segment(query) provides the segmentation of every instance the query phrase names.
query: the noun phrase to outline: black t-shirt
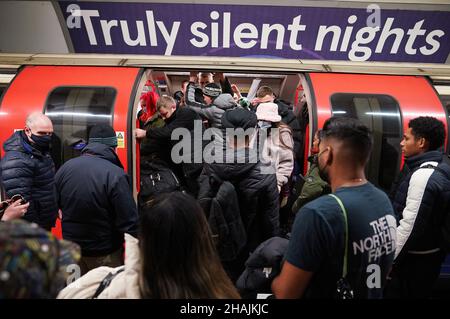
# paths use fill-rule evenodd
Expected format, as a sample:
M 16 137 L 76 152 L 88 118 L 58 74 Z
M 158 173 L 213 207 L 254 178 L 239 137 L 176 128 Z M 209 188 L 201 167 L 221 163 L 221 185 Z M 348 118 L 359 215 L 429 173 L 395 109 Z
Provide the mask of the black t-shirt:
M 347 212 L 349 232 L 348 259 L 348 273 L 347 278 L 354 290 L 355 298 L 381 298 L 386 277 L 394 258 L 396 235 L 396 221 L 391 204 L 385 193 L 375 187 L 370 182 L 360 186 L 338 188 L 334 194 L 341 199 Z M 287 261 L 297 267 L 314 274 L 306 292 L 306 298 L 332 298 L 336 290 L 336 282 L 342 275 L 345 227 L 343 213 L 336 199 L 327 195 L 319 198 L 307 204 L 298 212 L 294 225 L 287 255 Z

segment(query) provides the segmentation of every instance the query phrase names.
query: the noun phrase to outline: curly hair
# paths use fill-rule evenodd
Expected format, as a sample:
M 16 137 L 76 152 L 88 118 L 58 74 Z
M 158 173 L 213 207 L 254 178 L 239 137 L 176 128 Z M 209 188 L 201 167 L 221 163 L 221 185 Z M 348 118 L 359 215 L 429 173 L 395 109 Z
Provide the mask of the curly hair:
M 433 117 L 426 116 L 420 117 L 414 119 L 409 122 L 408 127 L 411 128 L 411 131 L 415 138 L 424 138 L 429 144 L 428 151 L 436 150 L 444 145 L 445 137 L 445 128 L 443 123 L 439 120 Z

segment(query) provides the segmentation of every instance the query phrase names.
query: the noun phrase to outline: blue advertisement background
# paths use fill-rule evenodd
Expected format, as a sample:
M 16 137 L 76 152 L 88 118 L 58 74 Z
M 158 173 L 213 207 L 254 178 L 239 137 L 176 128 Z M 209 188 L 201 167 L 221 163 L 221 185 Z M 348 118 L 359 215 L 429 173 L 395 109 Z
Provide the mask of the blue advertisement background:
M 182 22 L 171 55 L 199 56 L 259 57 L 304 59 L 349 60 L 349 50 L 358 30 L 366 26 L 366 21 L 370 14 L 364 9 L 303 7 L 193 4 L 179 4 L 84 2 L 73 2 L 61 1 L 60 5 L 66 19 L 71 15 L 65 11 L 72 2 L 84 10 L 99 10 L 101 16 L 92 20 L 98 44 L 91 46 L 83 22 L 80 28 L 68 28 L 76 53 L 101 53 L 165 55 L 166 43 L 157 27 L 158 46 L 150 46 L 145 11 L 152 10 L 156 20 L 164 22 L 170 32 L 174 20 Z M 402 28 L 405 32 L 398 51 L 395 55 L 390 53 L 395 36 L 387 38 L 382 53 L 375 53 L 380 31 L 371 43 L 364 45 L 372 49 L 372 53 L 368 61 L 412 62 L 445 63 L 450 51 L 450 12 L 435 11 L 381 10 L 381 29 L 382 29 L 387 18 L 395 18 L 392 28 Z M 262 23 L 274 24 L 279 23 L 285 27 L 284 45 L 282 50 L 275 49 L 276 31 L 270 34 L 268 49 L 260 49 L 259 41 L 252 49 L 242 49 L 234 44 L 232 33 L 230 37 L 231 48 L 221 48 L 222 32 L 222 20 L 224 12 L 231 12 L 231 32 L 241 23 L 253 23 L 257 28 L 260 37 Z M 331 34 L 325 37 L 321 51 L 314 51 L 320 25 L 332 26 L 336 25 L 342 27 L 341 40 L 345 29 L 348 25 L 347 18 L 355 14 L 359 18 L 353 25 L 353 32 L 346 52 L 339 52 L 341 41 L 338 46 L 338 51 L 330 51 Z M 120 26 L 111 30 L 112 46 L 106 46 L 100 24 L 101 20 L 127 20 L 131 38 L 137 38 L 136 20 L 144 21 L 147 46 L 129 46 L 124 43 Z M 209 26 L 204 32 L 210 34 L 212 22 L 219 22 L 219 48 L 212 48 L 210 43 L 204 48 L 198 48 L 189 43 L 194 36 L 190 31 L 191 24 L 199 20 Z M 425 40 L 426 34 L 435 29 L 443 30 L 445 35 L 437 39 L 440 44 L 439 50 L 431 55 L 424 55 L 417 49 L 426 44 Z M 428 32 L 423 36 L 418 36 L 413 47 L 418 50 L 415 55 L 405 54 L 405 47 L 408 37 L 407 32 L 421 19 L 425 20 L 422 26 Z M 301 24 L 306 26 L 306 30 L 298 32 L 297 43 L 302 44 L 302 51 L 290 49 L 289 42 L 290 33 L 287 29 L 293 18 L 301 14 Z M 217 11 L 221 14 L 218 20 L 212 21 L 210 17 L 211 11 Z

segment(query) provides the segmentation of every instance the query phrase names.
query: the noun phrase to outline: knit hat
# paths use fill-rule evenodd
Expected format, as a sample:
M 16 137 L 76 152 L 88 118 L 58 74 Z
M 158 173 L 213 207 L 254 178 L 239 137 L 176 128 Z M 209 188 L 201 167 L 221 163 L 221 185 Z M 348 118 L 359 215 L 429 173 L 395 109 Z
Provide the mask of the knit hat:
M 0 223 L 0 299 L 45 298 L 55 298 L 59 291 L 65 287 L 68 277 L 74 273 L 70 266 L 76 265 L 80 258 L 80 250 L 79 246 L 69 241 L 59 240 L 50 233 L 41 228 L 36 224 L 29 223 L 23 220 L 15 220 L 8 222 Z
M 117 147 L 118 143 L 116 135 L 116 133 L 113 128 L 109 125 L 105 124 L 100 124 L 92 127 L 89 133 L 89 138 L 88 143 L 95 143 L 93 142 L 100 143 L 112 147 Z
M 214 83 L 207 83 L 203 89 L 203 94 L 212 98 L 215 98 L 219 96 L 222 92 L 221 88 L 218 84 Z
M 245 130 L 249 128 L 255 128 L 257 124 L 257 118 L 255 114 L 251 111 L 241 108 L 234 108 L 236 109 L 228 110 L 222 114 L 222 126 L 225 128 L 242 128 Z
M 269 102 L 265 103 L 263 103 L 259 104 L 256 111 L 257 119 L 260 120 L 271 122 L 279 122 L 281 121 L 281 117 L 278 113 L 278 108 L 277 104 Z

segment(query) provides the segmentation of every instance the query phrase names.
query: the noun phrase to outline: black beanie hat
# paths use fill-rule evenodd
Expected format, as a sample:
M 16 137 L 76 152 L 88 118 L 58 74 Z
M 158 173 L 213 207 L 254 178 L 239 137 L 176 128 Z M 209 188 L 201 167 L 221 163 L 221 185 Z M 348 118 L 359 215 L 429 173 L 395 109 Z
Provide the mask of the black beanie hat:
M 218 84 L 214 83 L 207 83 L 203 89 L 203 94 L 212 98 L 215 98 L 219 96 L 222 92 L 221 88 Z
M 92 127 L 89 133 L 89 139 L 88 143 L 95 143 L 93 142 L 101 143 L 108 146 L 113 147 L 117 147 L 118 143 L 117 140 L 116 133 L 113 128 L 109 125 L 105 124 L 100 124 Z
M 237 108 L 232 110 L 228 110 L 223 114 L 222 119 L 222 126 L 225 128 L 242 128 L 245 130 L 249 128 L 255 128 L 257 124 L 257 117 L 255 113 L 251 111 L 247 110 L 243 108 Z

